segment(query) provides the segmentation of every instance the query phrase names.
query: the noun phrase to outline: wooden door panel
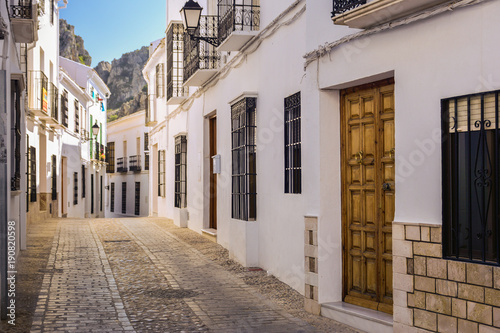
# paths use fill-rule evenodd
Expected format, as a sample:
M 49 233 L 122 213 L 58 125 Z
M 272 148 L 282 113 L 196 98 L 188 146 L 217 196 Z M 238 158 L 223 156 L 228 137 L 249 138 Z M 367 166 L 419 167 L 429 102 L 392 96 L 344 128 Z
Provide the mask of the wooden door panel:
M 344 154 L 342 167 L 343 173 L 344 237 L 344 287 L 344 301 L 387 312 L 392 312 L 392 223 L 394 216 L 394 158 L 395 154 L 394 125 L 394 101 L 393 84 L 342 94 L 342 126 Z M 383 187 L 383 183 L 390 183 L 391 188 Z

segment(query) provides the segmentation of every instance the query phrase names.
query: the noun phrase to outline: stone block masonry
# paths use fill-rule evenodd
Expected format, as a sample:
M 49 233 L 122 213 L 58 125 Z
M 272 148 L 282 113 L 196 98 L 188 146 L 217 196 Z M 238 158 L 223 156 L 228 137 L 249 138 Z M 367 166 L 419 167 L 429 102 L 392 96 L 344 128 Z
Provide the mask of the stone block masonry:
M 442 228 L 438 225 L 397 223 L 393 222 L 394 253 L 394 274 L 398 276 L 394 284 L 394 294 L 398 296 L 398 300 L 394 305 L 394 332 L 416 333 L 433 332 L 448 332 L 452 333 L 465 332 L 471 333 L 494 332 L 500 333 L 500 267 L 494 267 L 486 265 L 448 260 L 442 258 Z

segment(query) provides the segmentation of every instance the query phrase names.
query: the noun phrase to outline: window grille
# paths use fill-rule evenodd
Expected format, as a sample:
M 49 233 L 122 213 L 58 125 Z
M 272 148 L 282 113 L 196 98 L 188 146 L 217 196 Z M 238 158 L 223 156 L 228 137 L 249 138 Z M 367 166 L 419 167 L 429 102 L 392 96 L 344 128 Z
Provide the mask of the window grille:
M 178 97 L 187 97 L 189 92 L 189 87 L 183 87 L 183 39 L 184 29 L 182 23 L 172 23 L 167 31 L 166 42 L 167 64 L 167 100 Z
M 13 95 L 11 107 L 12 107 L 11 128 L 11 146 L 13 154 L 12 153 L 11 168 L 11 191 L 19 191 L 21 188 L 21 120 L 21 107 L 20 103 L 21 99 L 21 94 L 20 90 L 19 85 L 16 81 L 12 81 L 12 93 Z
M 62 95 L 61 96 L 61 112 L 62 120 L 61 118 L 62 124 L 63 126 L 68 127 L 68 108 L 69 110 L 68 103 L 68 92 L 65 90 L 64 90 Z
M 82 198 L 85 198 L 86 196 L 86 169 L 84 165 L 82 165 Z
M 140 215 L 140 182 L 135 182 L 135 215 Z
M 149 135 L 148 133 L 144 133 L 144 151 L 149 151 Z
M 158 196 L 163 197 L 165 197 L 165 150 L 162 150 L 158 151 Z
M 80 124 L 79 117 L 79 113 L 80 109 L 79 105 L 79 101 L 75 99 L 74 103 L 75 115 L 75 133 L 79 133 Z
M 51 173 L 52 186 L 51 191 L 51 196 L 52 200 L 57 200 L 57 159 L 56 155 L 52 155 L 51 158 L 51 164 L 52 168 Z
M 28 178 L 27 180 L 28 188 L 28 193 L 30 200 L 30 202 L 36 202 L 37 200 L 37 187 L 36 182 L 37 184 L 36 167 L 36 148 L 31 146 L 30 145 L 28 152 L 28 160 L 27 158 L 28 164 L 27 174 Z
M 243 99 L 231 106 L 232 150 L 232 218 L 247 221 L 256 219 L 256 198 L 257 194 L 256 187 L 256 98 L 247 97 Z
M 157 98 L 161 98 L 164 97 L 164 90 L 165 92 L 164 85 L 165 78 L 164 75 L 164 65 L 163 63 L 159 63 L 156 67 L 156 94 Z
M 187 205 L 186 199 L 187 197 L 187 143 L 186 136 L 182 135 L 176 137 L 175 142 L 175 187 L 174 206 L 180 208 L 185 208 Z
M 106 160 L 107 163 L 106 170 L 107 173 L 114 173 L 115 171 L 115 143 L 113 142 L 109 142 L 107 147 Z
M 122 214 L 126 214 L 126 192 L 127 184 L 126 182 L 122 182 Z
M 114 212 L 115 200 L 115 183 L 113 182 L 111 183 L 110 202 L 110 212 Z
M 149 153 L 145 153 L 145 157 L 144 170 L 149 170 Z
M 78 173 L 76 172 L 74 172 L 74 197 L 73 204 L 76 205 L 78 204 Z
M 285 193 L 301 193 L 301 94 L 299 92 L 286 98 L 284 102 L 285 112 L 285 163 Z
M 500 185 L 499 122 L 499 91 L 490 92 L 450 98 L 442 100 L 442 130 L 443 134 L 442 151 L 443 209 L 443 250 L 445 258 L 500 265 L 500 226 L 498 216 L 500 212 Z

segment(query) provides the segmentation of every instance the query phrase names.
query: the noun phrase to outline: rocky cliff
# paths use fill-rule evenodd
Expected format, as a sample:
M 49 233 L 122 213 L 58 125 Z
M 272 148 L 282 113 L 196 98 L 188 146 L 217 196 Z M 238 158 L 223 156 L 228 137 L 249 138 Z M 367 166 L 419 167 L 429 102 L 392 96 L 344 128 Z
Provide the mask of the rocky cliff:
M 91 66 L 92 59 L 88 52 L 85 48 L 83 39 L 79 36 L 74 34 L 74 26 L 68 24 L 66 20 L 60 19 L 59 23 L 60 31 L 60 56 L 70 59 L 74 61 L 79 62 L 88 66 Z
M 146 107 L 147 93 L 146 83 L 142 74 L 142 70 L 149 57 L 149 50 L 147 46 L 142 48 L 122 55 L 120 59 L 114 59 L 111 63 L 102 61 L 94 68 L 99 75 L 107 85 L 111 91 L 111 95 L 108 101 L 108 117 L 115 119 L 141 110 Z

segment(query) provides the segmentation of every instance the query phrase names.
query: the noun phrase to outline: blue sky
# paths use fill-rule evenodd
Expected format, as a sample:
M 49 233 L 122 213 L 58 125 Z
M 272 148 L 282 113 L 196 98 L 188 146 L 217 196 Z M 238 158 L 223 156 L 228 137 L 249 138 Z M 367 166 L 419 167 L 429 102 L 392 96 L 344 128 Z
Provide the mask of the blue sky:
M 92 57 L 92 67 L 96 66 L 98 62 L 105 60 L 111 62 L 114 58 L 118 58 L 124 53 L 132 51 L 144 46 L 149 46 L 150 42 L 163 37 L 166 27 L 166 0 L 160 0 L 68 0 L 68 7 L 60 10 L 60 18 L 66 19 L 68 23 L 75 26 L 75 34 L 80 35 L 84 40 L 84 45 Z

